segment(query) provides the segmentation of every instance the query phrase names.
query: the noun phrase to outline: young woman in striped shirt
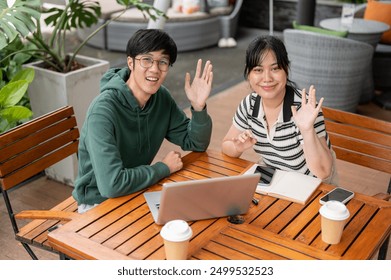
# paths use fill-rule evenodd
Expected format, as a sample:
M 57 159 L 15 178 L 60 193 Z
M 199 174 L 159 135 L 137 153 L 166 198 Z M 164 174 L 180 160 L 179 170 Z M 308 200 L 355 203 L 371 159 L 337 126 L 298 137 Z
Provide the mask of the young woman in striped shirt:
M 289 78 L 289 61 L 286 49 L 282 41 L 276 37 L 270 36 L 260 36 L 253 40 L 246 52 L 246 63 L 244 75 L 253 92 L 244 98 L 239 105 L 233 118 L 233 123 L 223 140 L 222 147 L 223 153 L 233 157 L 240 157 L 245 150 L 252 148 L 261 156 L 259 164 L 284 170 L 295 171 L 320 178 L 329 183 L 336 183 L 335 158 L 325 127 L 323 115 L 321 109 L 323 98 L 317 104 L 315 87 L 311 86 L 307 95 L 305 88 L 299 92 Z

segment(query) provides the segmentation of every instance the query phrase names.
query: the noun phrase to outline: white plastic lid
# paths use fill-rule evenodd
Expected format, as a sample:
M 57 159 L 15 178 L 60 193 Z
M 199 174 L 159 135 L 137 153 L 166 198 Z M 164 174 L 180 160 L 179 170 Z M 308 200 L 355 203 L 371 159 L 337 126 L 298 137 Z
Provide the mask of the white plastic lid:
M 330 201 L 329 201 L 322 206 L 319 211 L 319 213 L 323 216 L 328 219 L 335 220 L 343 220 L 347 219 L 350 215 L 349 211 L 344 203 L 337 201 L 332 201 L 334 200 Z
M 186 221 L 180 220 L 173 220 L 171 221 L 166 223 L 163 227 L 160 232 L 161 236 L 166 240 L 174 242 L 179 242 L 187 240 L 191 238 L 192 234 L 192 230 L 191 228 Z

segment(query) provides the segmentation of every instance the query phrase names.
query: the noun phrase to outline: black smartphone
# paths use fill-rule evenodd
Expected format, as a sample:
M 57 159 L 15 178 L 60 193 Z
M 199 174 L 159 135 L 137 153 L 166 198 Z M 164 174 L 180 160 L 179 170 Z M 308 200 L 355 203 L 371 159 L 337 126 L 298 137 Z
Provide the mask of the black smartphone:
M 271 167 L 257 166 L 254 173 L 260 173 L 261 175 L 259 182 L 260 185 L 264 186 L 268 186 L 270 185 L 273 178 L 274 172 L 275 174 L 275 169 Z
M 323 204 L 331 200 L 339 201 L 343 203 L 347 203 L 348 201 L 354 197 L 354 192 L 347 190 L 343 188 L 338 187 L 329 192 L 327 194 L 320 198 L 320 203 Z

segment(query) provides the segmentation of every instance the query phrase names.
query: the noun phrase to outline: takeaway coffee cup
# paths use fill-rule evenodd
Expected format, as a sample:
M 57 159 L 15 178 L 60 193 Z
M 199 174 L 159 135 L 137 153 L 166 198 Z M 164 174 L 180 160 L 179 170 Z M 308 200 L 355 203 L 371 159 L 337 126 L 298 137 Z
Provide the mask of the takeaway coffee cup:
M 164 240 L 164 244 L 166 255 L 166 260 L 183 260 L 187 259 L 189 241 L 192 236 L 192 230 L 188 223 L 182 220 L 172 220 L 164 225 L 160 232 L 161 235 Z
M 336 244 L 340 242 L 345 224 L 350 215 L 350 214 L 346 206 L 342 202 L 336 201 L 329 201 L 321 207 L 319 211 L 321 215 L 321 226 L 322 240 L 329 244 Z

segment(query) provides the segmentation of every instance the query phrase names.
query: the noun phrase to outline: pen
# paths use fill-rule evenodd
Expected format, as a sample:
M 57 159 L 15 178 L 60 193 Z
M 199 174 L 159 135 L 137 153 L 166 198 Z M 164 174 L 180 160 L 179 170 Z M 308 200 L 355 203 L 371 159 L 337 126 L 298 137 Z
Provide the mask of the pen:
M 258 205 L 259 201 L 258 199 L 254 198 L 253 197 L 252 202 L 256 205 Z

